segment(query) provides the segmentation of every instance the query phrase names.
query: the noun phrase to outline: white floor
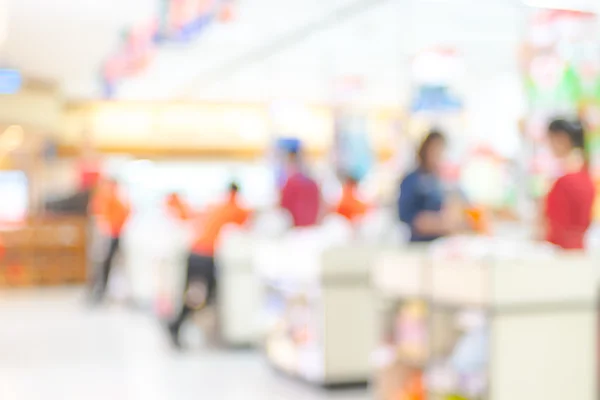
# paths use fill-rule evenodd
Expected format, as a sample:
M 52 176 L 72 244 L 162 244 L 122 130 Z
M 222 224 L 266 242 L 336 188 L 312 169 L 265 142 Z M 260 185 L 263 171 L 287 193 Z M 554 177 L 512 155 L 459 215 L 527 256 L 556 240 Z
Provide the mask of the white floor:
M 17 291 L 0 293 L 0 400 L 7 400 L 219 400 L 363 400 L 371 398 L 364 390 L 340 392 L 329 392 L 309 388 L 304 385 L 278 376 L 266 366 L 258 353 L 198 350 L 188 354 L 178 354 L 171 351 L 159 324 L 147 315 L 113 306 L 90 310 L 84 306 L 80 292 L 65 290 Z

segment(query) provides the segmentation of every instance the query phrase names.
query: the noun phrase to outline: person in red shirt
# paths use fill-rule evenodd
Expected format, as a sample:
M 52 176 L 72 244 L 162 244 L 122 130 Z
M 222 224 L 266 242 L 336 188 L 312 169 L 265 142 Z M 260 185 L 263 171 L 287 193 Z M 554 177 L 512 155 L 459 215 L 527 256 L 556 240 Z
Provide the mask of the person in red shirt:
M 110 239 L 109 249 L 100 267 L 99 278 L 95 283 L 95 301 L 100 302 L 104 297 L 107 287 L 111 270 L 113 265 L 115 256 L 119 251 L 122 232 L 130 214 L 130 207 L 128 201 L 124 198 L 116 181 L 108 178 L 106 181 L 102 182 L 95 193 L 90 206 L 90 212 L 95 218 L 98 229 L 102 235 Z
M 229 224 L 244 225 L 250 217 L 250 212 L 241 206 L 238 201 L 239 186 L 233 182 L 229 188 L 228 198 L 224 203 L 212 208 L 204 215 L 195 221 L 195 236 L 187 262 L 187 273 L 184 296 L 184 302 L 178 316 L 169 326 L 169 333 L 173 344 L 177 349 L 181 348 L 179 337 L 179 332 L 182 325 L 191 313 L 202 309 L 214 300 L 217 285 L 214 256 L 216 242 L 223 227 Z
M 564 249 L 571 250 L 584 249 L 584 241 L 586 233 L 591 224 L 593 207 L 595 195 L 595 187 L 588 171 L 585 153 L 585 136 L 583 126 L 578 122 L 556 119 L 550 124 L 548 130 L 548 140 L 553 153 L 560 161 L 564 173 L 553 184 L 545 200 L 545 237 L 547 241 Z
M 281 192 L 281 207 L 289 212 L 295 227 L 306 227 L 316 225 L 320 216 L 321 206 L 321 196 L 319 186 L 303 169 L 300 156 L 298 150 L 291 150 L 288 154 L 288 163 L 287 180 Z
M 343 216 L 352 222 L 365 215 L 369 208 L 369 206 L 358 198 L 356 194 L 358 183 L 353 177 L 347 177 L 343 185 L 342 192 L 342 196 L 338 204 L 335 208 L 336 213 Z

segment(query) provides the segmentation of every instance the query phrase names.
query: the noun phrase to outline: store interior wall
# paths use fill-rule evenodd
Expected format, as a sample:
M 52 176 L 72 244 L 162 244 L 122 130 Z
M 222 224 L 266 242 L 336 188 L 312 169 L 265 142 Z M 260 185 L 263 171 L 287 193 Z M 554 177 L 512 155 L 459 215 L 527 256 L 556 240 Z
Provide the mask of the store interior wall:
M 35 134 L 54 135 L 60 132 L 63 107 L 63 98 L 59 88 L 53 85 L 44 83 L 28 83 L 26 79 L 23 88 L 14 94 L 10 94 L 0 95 L 0 124 L 7 125 L 22 125 L 36 131 Z
M 298 18 L 288 24 L 281 22 L 250 37 L 241 37 L 260 17 L 261 13 L 243 1 L 236 21 L 222 26 L 191 45 L 173 46 L 159 51 L 159 56 L 147 71 L 127 82 L 115 104 L 135 99 L 172 98 L 198 104 L 214 101 L 240 101 L 261 104 L 288 102 L 298 104 L 331 104 L 335 99 L 333 87 L 337 80 L 355 76 L 364 82 L 354 101 L 366 106 L 396 108 L 406 113 L 411 93 L 410 61 L 417 52 L 432 46 L 453 46 L 465 57 L 465 79 L 462 88 L 466 104 L 464 140 L 474 145 L 485 141 L 503 155 L 510 158 L 518 157 L 520 142 L 517 123 L 525 111 L 518 60 L 518 53 L 528 9 L 512 1 L 481 2 L 469 0 L 444 1 L 426 0 L 392 0 L 378 2 L 349 18 L 323 26 L 303 40 L 295 41 L 262 58 L 258 58 L 216 77 L 202 74 L 244 56 L 243 48 L 260 49 L 274 35 L 283 35 L 326 17 L 340 8 L 353 4 L 350 0 L 339 0 L 325 4 L 310 3 Z M 62 142 L 75 146 L 80 143 L 82 131 L 88 129 L 89 117 L 60 114 L 61 94 L 44 95 L 26 88 L 12 99 L 1 98 L 0 117 L 10 115 L 11 122 L 32 121 L 57 134 Z M 13 34 L 14 39 L 7 48 L 12 62 L 43 65 L 30 51 L 18 50 L 33 48 L 22 44 L 32 44 L 31 25 L 23 24 Z M 55 190 L 62 193 L 76 180 L 69 171 L 72 161 L 56 160 L 51 181 L 61 182 Z M 55 61 L 46 73 L 57 75 L 62 90 L 70 68 Z M 90 95 L 74 90 L 84 79 L 78 74 L 66 92 L 70 100 Z M 164 126 L 157 142 L 161 146 L 180 139 L 168 139 L 169 126 Z M 173 78 L 173 65 L 184 65 L 186 73 L 169 83 L 163 83 Z M 27 15 L 25 8 L 18 8 L 15 21 L 22 21 Z M 110 135 L 126 137 L 132 142 L 134 134 L 115 131 Z M 110 48 L 106 39 L 101 45 L 105 50 Z

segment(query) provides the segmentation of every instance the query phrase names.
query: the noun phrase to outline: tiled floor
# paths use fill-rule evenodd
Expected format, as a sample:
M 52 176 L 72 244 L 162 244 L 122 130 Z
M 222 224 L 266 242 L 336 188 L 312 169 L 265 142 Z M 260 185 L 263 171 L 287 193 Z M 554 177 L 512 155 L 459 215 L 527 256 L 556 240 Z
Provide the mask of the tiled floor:
M 188 354 L 176 354 L 171 351 L 157 322 L 144 314 L 113 306 L 90 310 L 83 305 L 81 293 L 65 290 L 0 293 L 0 400 L 7 400 L 276 400 L 365 400 L 371 397 L 363 390 L 348 392 L 329 392 L 313 389 L 273 374 L 257 353 L 198 350 Z

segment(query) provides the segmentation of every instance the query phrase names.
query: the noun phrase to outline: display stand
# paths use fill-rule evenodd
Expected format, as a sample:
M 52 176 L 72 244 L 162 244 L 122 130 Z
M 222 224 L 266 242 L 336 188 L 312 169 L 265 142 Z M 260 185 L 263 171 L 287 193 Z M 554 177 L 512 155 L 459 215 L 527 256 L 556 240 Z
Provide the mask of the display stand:
M 300 240 L 295 242 L 282 239 L 265 241 L 259 244 L 257 261 L 265 289 L 265 310 L 268 318 L 265 351 L 267 359 L 276 369 L 316 385 L 331 386 L 366 383 L 371 374 L 371 353 L 376 340 L 376 320 L 373 294 L 370 279 L 370 272 L 375 256 L 384 250 L 379 247 L 353 244 L 328 246 L 324 249 L 311 246 Z
M 235 229 L 224 233 L 217 247 L 215 256 L 217 265 L 219 269 L 218 311 L 220 336 L 224 344 L 234 347 L 244 347 L 257 345 L 260 339 L 260 329 L 259 325 L 262 293 L 262 289 L 259 277 L 254 268 L 253 251 L 257 241 L 256 233 Z
M 375 385 L 377 398 L 386 400 L 398 398 L 410 375 L 423 373 L 427 363 L 427 350 L 428 346 L 426 334 L 428 320 L 425 315 L 405 316 L 404 310 L 410 309 L 412 305 L 420 306 L 427 301 L 429 291 L 427 285 L 430 269 L 426 268 L 427 254 L 427 247 L 418 245 L 381 253 L 375 261 L 372 275 L 373 283 L 378 295 L 377 306 L 379 346 L 375 352 L 373 359 L 376 372 Z
M 277 210 L 264 210 L 254 216 L 250 227 L 242 227 L 233 225 L 225 226 L 219 237 L 216 247 L 215 258 L 219 274 L 218 306 L 219 329 L 222 342 L 231 347 L 245 347 L 258 345 L 264 333 L 261 324 L 263 289 L 260 278 L 255 266 L 255 250 L 261 240 L 265 240 L 270 237 L 280 237 L 291 228 L 291 218 L 285 211 Z
M 532 400 L 596 399 L 597 323 L 596 299 L 598 286 L 598 261 L 579 254 L 557 254 L 541 261 L 525 260 L 525 255 L 518 259 L 506 260 L 490 257 L 476 261 L 423 258 L 423 269 L 430 271 L 424 273 L 428 313 L 428 352 L 425 362 L 425 391 L 430 399 Z M 414 280 L 399 275 L 394 298 L 399 299 L 414 293 L 408 283 Z M 380 375 L 380 397 L 384 399 L 398 398 L 398 392 L 383 386 L 385 379 Z M 464 327 L 470 324 L 479 330 L 466 333 Z M 381 288 L 386 294 L 390 292 L 390 284 Z M 479 322 L 473 322 L 475 314 L 479 316 Z M 385 269 L 380 262 L 378 269 Z
M 597 260 L 580 255 L 558 255 L 542 262 L 532 263 L 525 260 L 496 260 L 470 264 L 436 261 L 432 263 L 431 311 L 433 315 L 455 312 L 466 309 L 480 309 L 487 317 L 488 345 L 487 383 L 484 393 L 478 398 L 494 400 L 526 400 L 533 399 L 558 400 L 567 398 L 592 400 L 596 398 L 596 332 L 596 299 L 598 284 Z M 442 355 L 435 347 L 431 356 L 436 358 Z M 433 339 L 437 337 L 434 326 Z

